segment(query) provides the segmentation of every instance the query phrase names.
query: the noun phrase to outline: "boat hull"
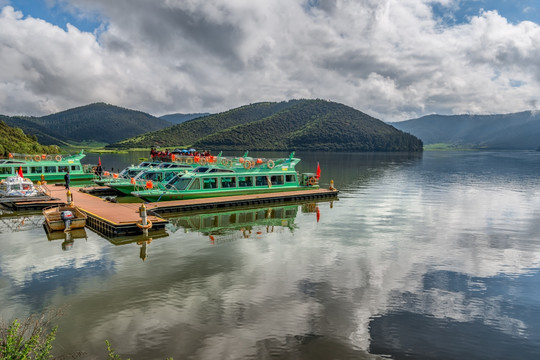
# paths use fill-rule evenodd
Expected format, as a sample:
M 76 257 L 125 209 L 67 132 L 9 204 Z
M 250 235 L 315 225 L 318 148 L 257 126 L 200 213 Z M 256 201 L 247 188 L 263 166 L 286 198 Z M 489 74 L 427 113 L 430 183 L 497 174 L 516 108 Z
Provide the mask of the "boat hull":
M 146 201 L 151 202 L 182 200 L 219 197 L 233 196 L 250 195 L 254 194 L 275 193 L 291 191 L 312 190 L 320 189 L 318 185 L 313 186 L 293 186 L 279 187 L 275 186 L 273 187 L 242 189 L 226 190 L 218 189 L 211 191 L 207 190 L 201 191 L 170 191 L 156 190 L 133 192 L 130 194 L 141 198 Z

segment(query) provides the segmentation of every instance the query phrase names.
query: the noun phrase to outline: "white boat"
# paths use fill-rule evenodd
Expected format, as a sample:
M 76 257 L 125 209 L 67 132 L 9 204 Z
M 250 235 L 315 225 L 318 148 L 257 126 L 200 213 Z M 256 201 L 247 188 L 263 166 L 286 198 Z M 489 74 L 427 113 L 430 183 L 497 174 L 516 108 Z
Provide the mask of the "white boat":
M 0 197 L 28 197 L 43 196 L 44 193 L 35 187 L 32 181 L 26 178 L 23 178 L 19 176 L 10 176 L 0 181 Z

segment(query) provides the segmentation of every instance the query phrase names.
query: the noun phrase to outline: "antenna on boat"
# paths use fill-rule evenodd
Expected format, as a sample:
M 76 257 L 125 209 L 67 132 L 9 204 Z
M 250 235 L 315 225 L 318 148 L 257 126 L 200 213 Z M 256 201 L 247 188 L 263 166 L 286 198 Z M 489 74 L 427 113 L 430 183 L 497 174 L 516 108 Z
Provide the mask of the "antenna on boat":
M 295 151 L 294 151 L 290 154 L 289 158 L 289 162 L 290 160 L 291 162 L 295 154 Z

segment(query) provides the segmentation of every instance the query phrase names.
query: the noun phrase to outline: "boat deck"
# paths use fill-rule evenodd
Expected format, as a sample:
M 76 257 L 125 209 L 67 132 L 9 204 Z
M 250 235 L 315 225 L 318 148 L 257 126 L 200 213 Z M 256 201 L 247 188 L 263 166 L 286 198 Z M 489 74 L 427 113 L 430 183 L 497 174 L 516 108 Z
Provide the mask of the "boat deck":
M 316 189 L 317 190 L 295 191 L 210 198 L 186 200 L 165 201 L 145 204 L 148 212 L 148 218 L 152 223 L 151 231 L 162 231 L 168 221 L 159 215 L 166 213 L 178 213 L 197 210 L 220 209 L 239 206 L 308 200 L 335 198 L 338 194 L 338 190 Z M 88 189 L 72 187 L 71 191 L 74 203 L 78 207 L 88 215 L 87 224 L 91 229 L 109 237 L 139 234 L 143 231 L 137 225 L 140 220 L 139 209 L 142 203 L 120 203 L 112 202 L 102 198 L 88 194 Z M 67 200 L 67 191 L 62 187 L 53 187 L 50 192 L 52 197 Z M 57 204 L 53 201 L 43 201 L 42 207 Z

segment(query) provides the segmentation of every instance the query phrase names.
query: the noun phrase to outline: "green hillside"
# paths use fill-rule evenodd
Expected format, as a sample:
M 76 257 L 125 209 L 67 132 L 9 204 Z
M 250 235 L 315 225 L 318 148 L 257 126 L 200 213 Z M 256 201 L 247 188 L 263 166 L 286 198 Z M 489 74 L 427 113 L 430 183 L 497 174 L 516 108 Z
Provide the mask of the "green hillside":
M 516 113 L 493 115 L 432 115 L 401 122 L 391 123 L 394 127 L 412 134 L 421 139 L 426 145 L 435 144 L 447 144 L 457 147 L 492 149 L 525 149 L 534 150 L 540 146 L 540 114 L 529 111 Z
M 1 117 L 9 126 L 22 128 L 26 133 L 34 135 L 44 144 L 59 144 L 73 142 L 91 141 L 105 143 L 111 143 L 147 132 L 162 129 L 171 125 L 170 123 L 145 113 L 102 103 L 96 103 L 41 117 Z
M 330 151 L 422 151 L 422 142 L 416 138 L 348 106 L 323 100 L 293 100 L 279 103 L 268 102 L 252 104 L 210 116 L 193 120 L 159 131 L 149 133 L 111 145 L 122 148 L 160 146 L 165 147 L 182 146 L 190 146 L 223 150 L 292 150 L 296 149 Z
M 20 128 L 14 128 L 9 126 L 4 122 L 0 120 L 0 156 L 5 157 L 10 153 L 40 154 L 47 153 L 57 153 L 58 149 L 54 146 L 43 146 L 38 143 L 35 137 L 26 135 Z

